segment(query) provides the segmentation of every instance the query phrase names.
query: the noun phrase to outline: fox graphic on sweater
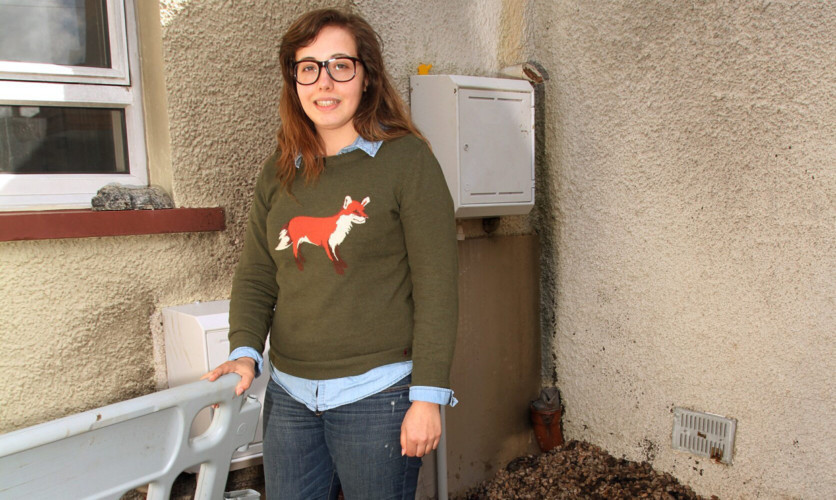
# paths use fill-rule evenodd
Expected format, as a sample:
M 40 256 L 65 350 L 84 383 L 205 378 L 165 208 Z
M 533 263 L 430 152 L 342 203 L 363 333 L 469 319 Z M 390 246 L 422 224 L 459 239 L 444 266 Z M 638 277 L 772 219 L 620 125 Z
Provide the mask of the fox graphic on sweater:
M 279 243 L 275 250 L 283 250 L 292 246 L 295 260 L 299 271 L 303 270 L 305 259 L 301 254 L 299 248 L 302 243 L 308 243 L 323 248 L 328 258 L 332 261 L 336 273 L 342 275 L 347 265 L 339 255 L 338 247 L 345 239 L 354 224 L 364 224 L 368 217 L 364 209 L 371 199 L 367 196 L 360 202 L 352 200 L 351 196 L 346 196 L 341 210 L 331 217 L 320 217 L 298 216 L 291 219 L 282 229 L 279 234 Z

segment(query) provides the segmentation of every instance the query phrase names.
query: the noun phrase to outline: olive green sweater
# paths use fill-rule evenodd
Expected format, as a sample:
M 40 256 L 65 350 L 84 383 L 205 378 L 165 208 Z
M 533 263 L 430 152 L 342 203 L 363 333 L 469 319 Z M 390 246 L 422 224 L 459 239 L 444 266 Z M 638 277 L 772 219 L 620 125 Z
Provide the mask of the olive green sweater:
M 282 188 L 276 176 L 275 155 L 267 160 L 258 180 L 248 222 L 243 251 L 233 281 L 230 311 L 230 351 L 246 345 L 261 352 L 270 329 L 270 361 L 278 370 L 299 377 L 322 380 L 361 374 L 377 366 L 412 359 L 414 385 L 449 388 L 449 376 L 457 325 L 457 249 L 452 200 L 439 165 L 426 144 L 412 135 L 384 142 L 374 158 L 359 150 L 326 159 L 324 171 L 316 183 L 306 184 L 300 171 L 292 187 L 295 200 Z

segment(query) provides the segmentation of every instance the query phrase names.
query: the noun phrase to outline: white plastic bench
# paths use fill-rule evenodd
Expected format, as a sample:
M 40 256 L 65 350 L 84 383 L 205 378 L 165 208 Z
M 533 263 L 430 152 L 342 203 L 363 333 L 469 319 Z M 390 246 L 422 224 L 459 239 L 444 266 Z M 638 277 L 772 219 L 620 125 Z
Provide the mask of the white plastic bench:
M 255 397 L 236 397 L 233 389 L 240 379 L 238 375 L 227 375 L 214 382 L 200 381 L 0 435 L 0 499 L 119 499 L 125 492 L 149 484 L 147 499 L 168 499 L 174 479 L 187 468 L 201 463 L 195 499 L 209 500 L 222 498 L 233 452 L 253 440 L 261 406 Z M 209 429 L 199 436 L 189 439 L 191 421 L 202 408 L 218 403 Z

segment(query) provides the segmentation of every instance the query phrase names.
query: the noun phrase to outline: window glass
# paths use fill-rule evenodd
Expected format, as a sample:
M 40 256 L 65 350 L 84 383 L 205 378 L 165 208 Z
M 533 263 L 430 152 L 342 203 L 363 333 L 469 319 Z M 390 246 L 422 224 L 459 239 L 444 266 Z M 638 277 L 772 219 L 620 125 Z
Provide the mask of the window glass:
M 122 109 L 61 107 L 45 106 L 20 106 L 0 105 L 0 173 L 29 174 L 98 173 L 128 173 L 128 150 L 125 129 L 125 113 Z
M 62 65 L 111 68 L 107 18 L 106 0 L 0 0 L 0 60 L 20 62 L 46 63 Z

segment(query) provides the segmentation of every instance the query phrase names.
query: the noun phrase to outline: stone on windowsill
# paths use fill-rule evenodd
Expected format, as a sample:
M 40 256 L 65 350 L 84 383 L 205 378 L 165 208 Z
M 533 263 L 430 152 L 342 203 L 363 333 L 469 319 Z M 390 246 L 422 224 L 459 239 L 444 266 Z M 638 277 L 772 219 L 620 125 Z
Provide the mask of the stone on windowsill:
M 144 187 L 123 186 L 115 183 L 103 186 L 91 200 L 93 210 L 146 210 L 169 209 L 174 208 L 173 199 L 161 188 L 156 186 Z

